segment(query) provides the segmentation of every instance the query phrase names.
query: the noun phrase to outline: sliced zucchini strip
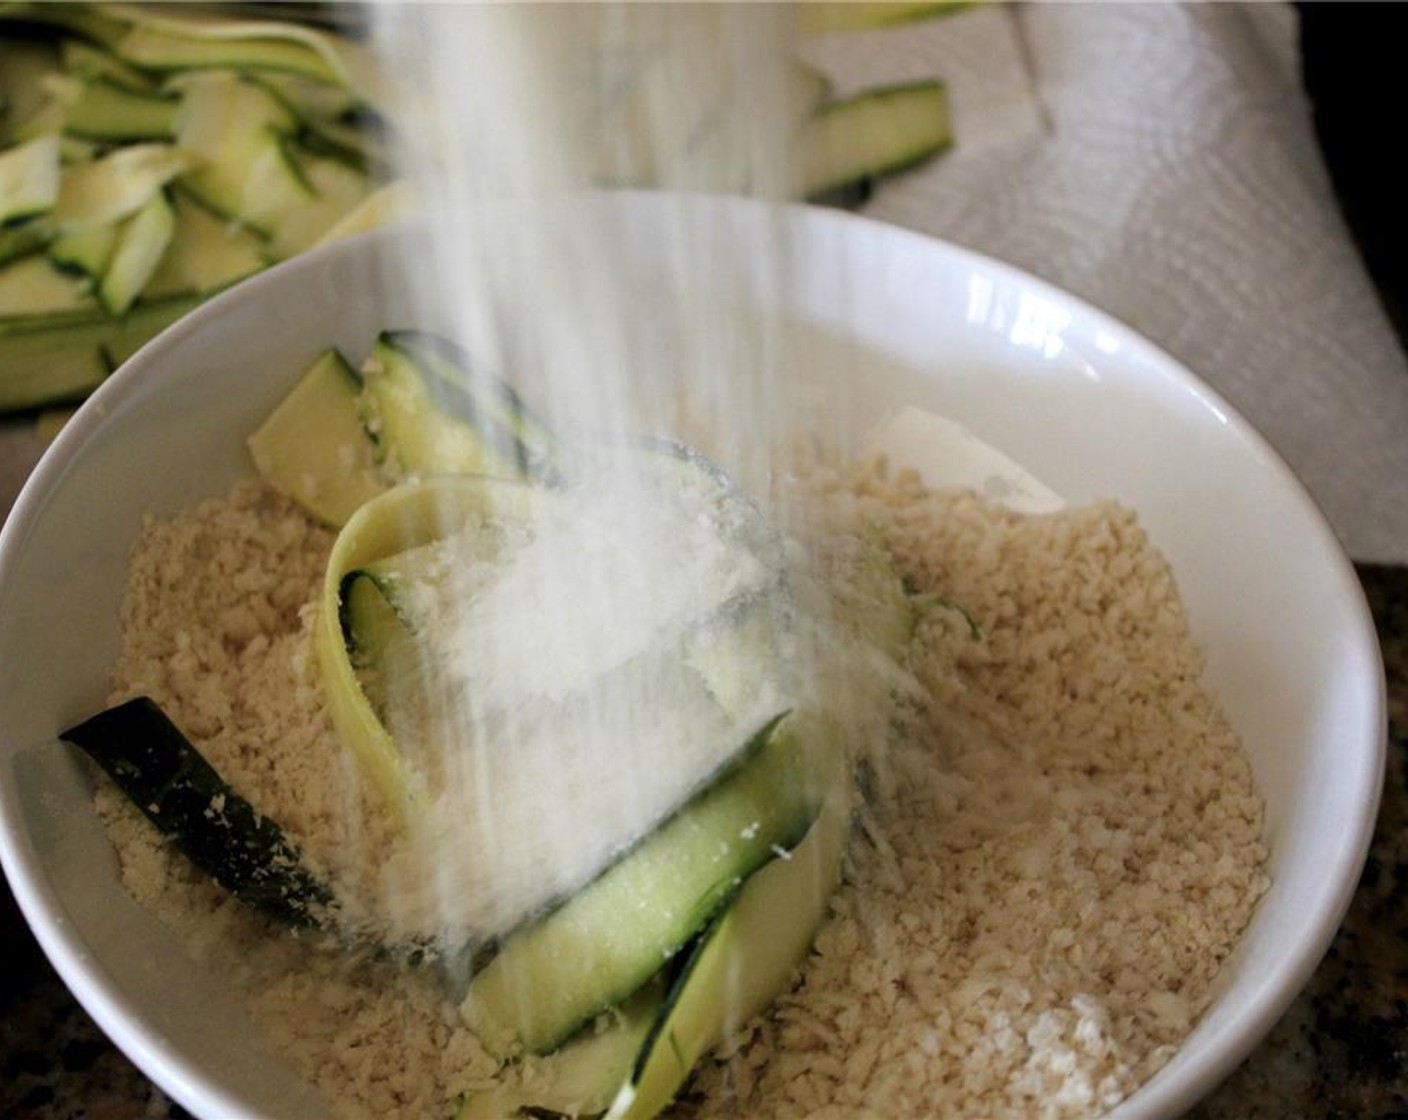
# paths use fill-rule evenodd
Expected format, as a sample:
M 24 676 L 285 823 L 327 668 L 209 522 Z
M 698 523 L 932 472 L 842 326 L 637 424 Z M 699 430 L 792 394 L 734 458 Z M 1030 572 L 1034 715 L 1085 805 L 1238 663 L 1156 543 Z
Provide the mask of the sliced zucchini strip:
M 953 143 L 946 85 L 936 80 L 874 89 L 823 107 L 805 124 L 799 137 L 796 156 L 801 195 L 812 197 L 906 170 L 949 148 Z
M 215 24 L 168 23 L 164 28 L 150 25 L 134 27 L 114 45 L 115 52 L 127 63 L 147 70 L 162 71 L 221 68 L 225 69 L 282 71 L 334 84 L 347 84 L 346 69 L 326 41 L 303 28 L 272 24 Z
M 346 237 L 350 237 L 411 216 L 417 211 L 415 185 L 405 180 L 398 180 L 377 188 L 323 233 L 313 247 L 318 247 Z
M 280 260 L 301 253 L 316 244 L 326 231 L 362 202 L 371 189 L 370 181 L 364 173 L 337 159 L 323 157 L 303 151 L 285 153 L 296 165 L 298 174 L 313 193 L 304 202 L 273 218 L 267 224 L 271 234 L 266 250 L 273 259 Z
M 540 920 L 506 938 L 491 961 L 473 977 L 460 1012 L 492 1053 L 548 1053 L 591 1018 L 633 993 L 685 944 L 754 869 L 770 858 L 775 847 L 797 842 L 820 808 L 811 758 L 796 721 L 779 716 L 758 732 L 746 757 L 593 881 Z
M 502 379 L 483 372 L 478 364 L 464 348 L 447 338 L 426 331 L 400 330 L 383 335 L 390 344 L 413 356 L 424 370 L 448 396 L 448 403 L 473 423 L 478 417 L 508 430 L 516 442 L 512 454 L 525 476 L 544 484 L 560 483 L 554 463 L 558 453 L 556 437 L 533 413 L 512 386 Z
M 438 474 L 485 474 L 509 478 L 527 478 L 548 469 L 523 440 L 520 431 L 542 432 L 541 440 L 548 438 L 541 426 L 522 419 L 525 413 L 515 393 L 499 380 L 472 373 L 472 366 L 459 350 L 430 335 L 417 332 L 389 332 L 381 335 L 361 370 L 364 381 L 361 417 L 377 446 L 378 460 L 389 477 L 402 478 Z
M 298 74 L 285 72 L 261 71 L 258 79 L 289 105 L 305 124 L 331 122 L 352 113 L 363 105 L 362 99 L 355 91 L 340 85 L 334 85 Z
M 78 272 L 94 279 L 101 278 L 107 269 L 117 242 L 120 223 L 110 225 L 94 226 L 63 234 L 55 238 L 49 246 L 48 255 L 54 263 L 65 269 Z
M 866 0 L 862 2 L 844 3 L 831 0 L 806 0 L 797 6 L 797 25 L 799 33 L 805 35 L 822 35 L 876 29 L 950 15 L 972 6 L 976 0 Z
M 389 486 L 373 459 L 409 460 L 423 474 L 481 473 L 488 462 L 478 431 L 465 430 L 456 416 L 426 422 L 422 415 L 436 406 L 432 395 L 456 394 L 471 401 L 461 409 L 477 418 L 488 413 L 496 441 L 510 444 L 518 433 L 540 451 L 532 454 L 524 445 L 511 454 L 514 462 L 541 462 L 556 445 L 546 428 L 533 418 L 510 387 L 484 374 L 475 374 L 464 350 L 424 332 L 404 331 L 384 334 L 361 374 L 347 369 L 345 377 L 309 369 L 307 385 L 298 385 L 251 442 L 258 468 L 280 489 L 328 524 L 342 525 L 356 508 Z M 388 381 L 369 394 L 363 386 L 364 376 Z M 443 422 L 448 434 L 424 428 Z M 355 436 L 348 427 L 348 416 L 357 427 Z
M 128 311 L 155 271 L 169 244 L 175 225 L 174 211 L 165 194 L 159 192 L 139 211 L 120 226 L 110 262 L 98 285 L 98 297 L 110 314 L 118 318 Z
M 517 1115 L 596 1116 L 606 1111 L 630 1076 L 643 1044 L 660 1014 L 666 990 L 662 977 L 658 977 L 618 1007 L 608 1011 L 599 1023 L 591 1024 L 557 1050 L 540 1057 L 531 1055 L 500 1070 L 494 1087 L 467 1094 L 455 1114 L 454 1120 L 506 1120 Z
M 372 115 L 363 113 L 351 121 L 329 119 L 305 118 L 302 142 L 308 150 L 333 158 L 356 171 L 385 178 L 394 170 L 389 137 L 384 126 Z
M 53 135 L 43 135 L 0 153 L 0 226 L 52 210 L 59 200 L 60 184 L 60 164 L 58 138 Z
M 423 656 L 423 648 L 409 622 L 394 605 L 394 588 L 372 571 L 364 569 L 349 574 L 343 581 L 341 620 L 349 657 L 356 669 L 364 690 L 379 718 L 384 721 L 398 689 L 407 685 L 424 687 L 426 667 Z
M 247 442 L 256 466 L 263 476 L 326 525 L 341 526 L 361 507 L 388 488 L 374 465 L 372 444 L 357 417 L 357 399 L 361 389 L 361 379 L 338 351 L 329 349 L 317 360 Z
M 107 710 L 62 733 L 60 738 L 78 747 L 102 768 L 136 807 L 200 869 L 241 900 L 292 926 L 326 927 L 336 906 L 331 891 L 302 864 L 300 851 L 277 824 L 234 791 L 153 701 L 141 696 Z
M 365 504 L 352 515 L 335 541 L 325 576 L 315 627 L 315 651 L 331 719 L 343 742 L 357 759 L 370 786 L 381 795 L 393 815 L 402 821 L 424 792 L 364 693 L 348 653 L 342 626 L 343 577 L 380 559 L 441 539 L 470 524 L 481 524 L 497 516 L 523 517 L 543 496 L 529 488 L 504 480 L 443 478 L 394 489 Z
M 187 295 L 135 305 L 123 320 L 111 320 L 93 300 L 90 312 L 67 321 L 42 321 L 8 325 L 0 320 L 0 413 L 79 399 L 100 384 L 112 371 L 156 333 L 195 307 L 205 296 Z
M 607 1120 L 651 1120 L 673 1100 L 699 1058 L 744 1026 L 793 983 L 798 967 L 807 955 L 840 881 L 850 822 L 850 784 L 839 767 L 821 812 L 796 849 L 772 859 L 753 874 L 697 942 L 672 985 L 659 1015 L 644 1042 L 630 1076 L 612 1102 Z
M 832 758 L 832 778 L 822 810 L 796 848 L 774 855 L 748 878 L 688 950 L 680 968 L 667 967 L 608 1016 L 543 1057 L 529 1055 L 503 1068 L 494 1087 L 466 1096 L 455 1120 L 497 1120 L 516 1115 L 594 1116 L 606 1112 L 623 1120 L 649 1120 L 673 1100 L 699 1058 L 736 1032 L 789 987 L 808 952 L 841 877 L 841 866 L 849 832 L 851 784 L 843 778 L 844 762 L 839 756 Z
M 167 251 L 142 292 L 143 299 L 150 300 L 191 292 L 212 293 L 265 267 L 267 262 L 260 239 L 248 230 L 215 215 L 179 190 L 179 179 L 172 198 L 176 223 Z
M 683 659 L 681 647 L 741 582 L 749 588 L 765 577 L 759 564 L 716 526 L 712 488 L 696 504 L 665 485 L 653 489 L 661 505 L 681 510 L 662 525 L 622 516 L 620 491 L 599 478 L 568 494 L 522 486 L 536 501 L 517 518 L 498 516 L 454 535 L 361 565 L 342 579 L 342 630 L 364 692 L 414 772 L 424 774 L 439 802 L 491 806 L 493 812 L 462 814 L 450 851 L 441 839 L 432 857 L 441 883 L 453 865 L 455 888 L 447 894 L 419 875 L 406 877 L 417 905 L 406 907 L 408 928 L 452 942 L 499 939 L 585 885 L 735 762 L 757 724 L 786 704 L 781 688 L 759 696 L 746 712 L 726 712 Z M 663 562 L 681 548 L 692 553 L 688 577 L 648 579 L 634 565 L 643 547 Z M 777 671 L 777 658 L 734 646 L 734 655 L 763 677 Z M 614 585 L 624 594 L 604 603 L 596 590 Z M 597 810 L 582 820 L 575 809 L 588 797 Z M 722 647 L 735 635 L 728 629 L 714 639 Z M 413 691 L 393 687 L 409 678 Z
M 151 32 L 211 44 L 211 53 L 198 61 L 202 65 L 218 65 L 244 70 L 268 70 L 294 73 L 344 86 L 354 86 L 353 71 L 359 56 L 348 40 L 290 21 L 211 20 L 195 21 L 153 14 L 149 6 L 130 4 L 113 4 L 108 6 L 114 13 Z M 264 53 L 273 45 L 299 46 L 319 61 L 314 62 L 297 59 L 295 65 L 287 65 L 290 57 L 287 52 Z M 211 60 L 225 52 L 243 52 L 243 56 L 221 64 Z
M 68 110 L 64 123 L 64 131 L 80 137 L 108 142 L 169 139 L 173 136 L 179 103 L 176 99 L 133 90 L 105 77 L 100 77 L 87 83 L 80 97 Z
M 0 267 L 0 334 L 8 326 L 14 330 L 35 322 L 59 324 L 78 321 L 91 317 L 95 305 L 84 278 L 60 270 L 44 254 L 33 254 Z
M 47 246 L 54 236 L 53 230 L 47 223 L 37 220 L 29 220 L 10 227 L 0 228 L 0 267 L 22 257 L 29 255 Z M 0 317 L 5 313 L 0 310 Z
M 176 176 L 188 170 L 194 162 L 191 155 L 168 144 L 151 142 L 121 147 L 95 161 L 70 166 L 63 175 L 52 221 L 60 230 L 71 231 L 112 224 L 135 213 L 148 204 L 154 195 Z
M 59 49 L 62 68 L 68 73 L 77 75 L 88 80 L 103 79 L 129 91 L 148 94 L 156 92 L 157 83 L 135 68 L 128 65 L 109 52 L 79 39 L 67 38 L 60 43 Z
M 16 125 L 25 121 L 45 104 L 49 96 L 45 88 L 49 77 L 60 73 L 60 63 L 50 44 L 36 40 L 9 38 L 0 33 L 0 148 L 5 148 L 23 138 L 16 134 Z
M 312 199 L 314 192 L 291 157 L 286 140 L 298 129 L 297 119 L 288 107 L 262 84 L 224 71 L 193 75 L 181 82 L 182 98 L 175 124 L 177 143 L 200 159 L 199 165 L 182 177 L 182 187 L 211 209 L 227 218 L 238 220 L 267 235 L 280 216 Z

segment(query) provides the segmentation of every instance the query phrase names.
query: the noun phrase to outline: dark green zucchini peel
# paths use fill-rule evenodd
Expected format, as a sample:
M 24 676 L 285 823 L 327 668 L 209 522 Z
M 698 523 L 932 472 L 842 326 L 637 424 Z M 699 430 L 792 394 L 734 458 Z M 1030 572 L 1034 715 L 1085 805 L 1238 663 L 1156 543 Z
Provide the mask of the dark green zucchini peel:
M 301 864 L 301 852 L 276 822 L 263 815 L 230 787 L 153 700 L 141 696 L 102 712 L 59 735 L 93 759 L 163 835 L 168 836 L 195 865 L 245 903 L 292 927 L 328 930 L 333 927 L 337 906 L 331 890 Z

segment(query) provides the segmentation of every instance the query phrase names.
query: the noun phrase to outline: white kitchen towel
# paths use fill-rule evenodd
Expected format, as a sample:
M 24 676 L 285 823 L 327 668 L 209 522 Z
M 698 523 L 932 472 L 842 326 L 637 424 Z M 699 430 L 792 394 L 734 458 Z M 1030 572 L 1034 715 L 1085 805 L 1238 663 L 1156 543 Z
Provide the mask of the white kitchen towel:
M 1297 15 L 1284 4 L 1033 3 L 979 7 L 925 23 L 812 40 L 806 53 L 836 81 L 838 94 L 899 79 L 941 76 L 950 87 L 958 147 L 928 167 L 885 184 L 865 210 L 868 214 L 960 243 L 1017 265 L 1081 296 L 1147 335 L 1219 390 L 1260 429 L 1307 484 L 1354 559 L 1408 563 L 1408 366 L 1341 218 L 1315 141 L 1309 104 L 1300 81 Z

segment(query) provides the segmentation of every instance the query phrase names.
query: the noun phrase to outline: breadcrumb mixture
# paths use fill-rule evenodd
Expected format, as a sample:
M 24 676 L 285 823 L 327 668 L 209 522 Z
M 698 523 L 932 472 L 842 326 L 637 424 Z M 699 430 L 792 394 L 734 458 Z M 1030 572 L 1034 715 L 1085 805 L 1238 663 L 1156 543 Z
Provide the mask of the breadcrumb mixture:
M 926 491 L 910 471 L 893 478 L 874 468 L 815 470 L 818 495 L 881 534 L 913 590 L 937 596 L 912 647 L 912 666 L 929 697 L 882 756 L 873 756 L 867 807 L 848 854 L 846 881 L 797 988 L 736 1041 L 729 1056 L 699 1069 L 680 1116 L 1065 1118 L 1102 1115 L 1168 1061 L 1210 1003 L 1213 980 L 1267 888 L 1262 805 L 1237 738 L 1199 681 L 1202 669 L 1170 571 L 1129 511 L 1109 502 L 1039 518 L 1014 514 L 965 493 Z
M 1041 517 L 1018 516 L 964 493 L 926 491 L 911 474 L 811 464 L 807 484 L 829 508 L 882 535 L 923 610 L 910 664 L 926 695 L 903 711 L 894 740 L 869 752 L 861 769 L 868 799 L 851 841 L 844 883 L 796 989 L 696 1072 L 676 1117 L 1097 1117 L 1135 1089 L 1169 1058 L 1209 1003 L 1212 982 L 1267 887 L 1261 805 L 1236 737 L 1200 683 L 1201 668 L 1170 572 L 1129 511 L 1108 503 Z M 365 857 L 387 843 L 322 710 L 307 631 L 331 536 L 262 483 L 248 482 L 167 522 L 149 521 L 134 553 L 112 700 L 150 694 L 237 789 L 300 841 L 312 866 L 355 895 Z M 338 1116 L 443 1118 L 457 1093 L 486 1083 L 494 1068 L 432 976 L 342 957 L 275 929 L 193 871 L 109 785 L 96 795 L 132 893 L 244 986 L 271 1050 L 317 1087 Z
M 155 699 L 233 787 L 298 841 L 309 868 L 329 878 L 342 902 L 354 898 L 390 841 L 382 815 L 361 797 L 359 783 L 323 709 L 311 644 L 312 605 L 334 537 L 263 482 L 248 481 L 167 521 L 148 519 L 133 555 L 123 612 L 123 646 L 113 670 L 112 704 L 142 693 Z M 496 1066 L 465 1027 L 433 970 L 408 971 L 376 960 L 351 959 L 294 936 L 235 900 L 189 865 L 106 780 L 95 798 L 116 845 L 126 888 L 181 935 L 194 955 L 231 976 L 249 995 L 249 1007 L 273 1061 L 282 1061 L 312 1083 L 340 1118 L 446 1118 L 452 1098 L 486 1082 Z

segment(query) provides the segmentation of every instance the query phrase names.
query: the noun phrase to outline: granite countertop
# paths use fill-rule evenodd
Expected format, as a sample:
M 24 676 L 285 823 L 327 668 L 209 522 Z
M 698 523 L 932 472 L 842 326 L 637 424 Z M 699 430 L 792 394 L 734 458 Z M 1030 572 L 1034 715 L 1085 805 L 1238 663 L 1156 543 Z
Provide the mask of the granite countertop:
M 1357 567 L 1377 623 L 1387 669 L 1390 719 L 1389 760 L 1383 806 L 1371 853 L 1346 921 L 1306 991 L 1245 1063 L 1191 1115 L 1199 1120 L 1282 1120 L 1293 1117 L 1370 1120 L 1408 1117 L 1408 787 L 1408 568 Z M 65 988 L 30 937 L 7 889 L 0 896 L 0 938 L 6 962 L 0 976 L 0 1118 L 7 1120 L 156 1120 L 189 1115 L 150 1083 L 109 1043 Z

